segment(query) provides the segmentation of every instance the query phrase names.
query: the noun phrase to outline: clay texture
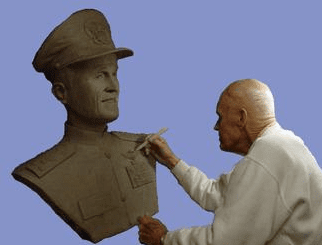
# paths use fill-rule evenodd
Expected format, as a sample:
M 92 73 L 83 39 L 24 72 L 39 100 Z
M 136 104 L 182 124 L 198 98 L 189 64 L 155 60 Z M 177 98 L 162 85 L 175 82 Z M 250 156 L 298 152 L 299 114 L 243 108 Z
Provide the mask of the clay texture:
M 13 175 L 15 179 L 25 184 L 40 195 L 65 222 L 69 224 L 82 238 L 96 243 L 104 238 L 112 236 L 128 229 L 137 224 L 137 218 L 145 214 L 152 215 L 158 211 L 155 172 L 155 160 L 144 156 L 141 151 L 135 151 L 136 146 L 144 141 L 145 135 L 106 131 L 99 133 L 82 130 L 66 125 L 66 133 L 62 140 L 54 147 L 19 166 L 14 170 Z
M 112 40 L 110 27 L 104 15 L 99 11 L 92 9 L 86 9 L 74 13 L 52 31 L 38 50 L 33 61 L 33 65 L 36 71 L 43 73 L 52 84 L 52 91 L 55 97 L 63 104 L 67 112 L 67 119 L 63 138 L 57 145 L 15 168 L 12 174 L 14 178 L 32 189 L 82 238 L 96 243 L 105 238 L 115 235 L 128 229 L 137 224 L 138 217 L 145 215 L 152 215 L 158 212 L 158 207 L 156 187 L 156 163 L 153 157 L 144 155 L 143 150 L 136 150 L 137 146 L 143 143 L 147 135 L 121 132 L 108 132 L 107 124 L 117 119 L 119 114 L 118 106 L 119 88 L 119 83 L 117 78 L 118 60 L 133 55 L 133 51 L 127 48 L 116 48 Z

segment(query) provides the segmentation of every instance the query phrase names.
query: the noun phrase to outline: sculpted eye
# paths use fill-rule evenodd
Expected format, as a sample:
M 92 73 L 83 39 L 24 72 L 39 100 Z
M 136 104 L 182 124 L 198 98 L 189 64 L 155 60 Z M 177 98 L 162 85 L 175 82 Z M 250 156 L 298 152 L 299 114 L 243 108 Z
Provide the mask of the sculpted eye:
M 101 72 L 97 74 L 96 77 L 98 79 L 102 79 L 104 77 L 104 73 Z

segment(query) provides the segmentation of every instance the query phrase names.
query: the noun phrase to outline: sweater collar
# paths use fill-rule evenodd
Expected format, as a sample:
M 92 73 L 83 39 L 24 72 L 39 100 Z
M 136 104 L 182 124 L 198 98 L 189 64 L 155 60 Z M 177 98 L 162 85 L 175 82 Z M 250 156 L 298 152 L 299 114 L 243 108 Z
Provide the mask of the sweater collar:
M 250 147 L 250 149 L 249 149 L 247 154 L 245 155 L 248 155 L 250 153 L 254 146 L 257 140 L 258 140 L 262 137 L 268 135 L 277 133 L 278 131 L 282 129 L 282 128 L 276 121 L 274 124 L 265 128 L 260 132 L 258 136 L 255 140 Z
M 266 135 L 273 134 L 282 128 L 281 127 L 279 124 L 280 123 L 275 122 L 272 126 L 269 126 L 265 128 L 262 130 L 257 138 L 258 138 L 262 137 Z

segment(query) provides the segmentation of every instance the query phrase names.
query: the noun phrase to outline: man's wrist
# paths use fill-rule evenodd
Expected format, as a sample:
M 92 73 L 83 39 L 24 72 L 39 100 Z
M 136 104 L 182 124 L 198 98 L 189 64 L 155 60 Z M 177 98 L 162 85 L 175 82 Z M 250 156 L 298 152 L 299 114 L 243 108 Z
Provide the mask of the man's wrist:
M 175 157 L 170 159 L 169 158 L 168 164 L 167 164 L 169 169 L 171 170 L 177 165 L 180 160 L 179 158 Z

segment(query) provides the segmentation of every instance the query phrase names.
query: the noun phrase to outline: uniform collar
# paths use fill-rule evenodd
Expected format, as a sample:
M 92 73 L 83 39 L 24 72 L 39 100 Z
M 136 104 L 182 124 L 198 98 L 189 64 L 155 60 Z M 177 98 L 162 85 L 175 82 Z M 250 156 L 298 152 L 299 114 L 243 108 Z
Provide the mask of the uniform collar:
M 69 125 L 65 122 L 65 133 L 64 138 L 65 138 L 69 141 L 74 143 L 87 144 L 91 144 L 89 145 L 101 143 L 104 137 L 108 136 L 107 130 L 107 126 L 103 131 L 99 132 L 86 130 L 73 126 Z

